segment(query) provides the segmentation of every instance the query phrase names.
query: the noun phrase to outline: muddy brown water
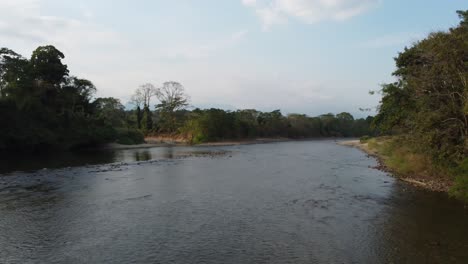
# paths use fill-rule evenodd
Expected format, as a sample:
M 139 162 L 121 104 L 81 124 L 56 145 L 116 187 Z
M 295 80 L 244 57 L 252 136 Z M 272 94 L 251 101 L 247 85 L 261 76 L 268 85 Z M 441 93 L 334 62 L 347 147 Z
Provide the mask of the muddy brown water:
M 372 168 L 377 162 L 356 149 L 337 145 L 333 140 L 323 140 L 223 147 L 169 147 L 113 151 L 83 155 L 68 155 L 18 162 L 3 160 L 0 181 L 0 263 L 468 263 L 468 210 L 460 203 L 442 194 L 420 190 L 396 180 L 385 173 Z

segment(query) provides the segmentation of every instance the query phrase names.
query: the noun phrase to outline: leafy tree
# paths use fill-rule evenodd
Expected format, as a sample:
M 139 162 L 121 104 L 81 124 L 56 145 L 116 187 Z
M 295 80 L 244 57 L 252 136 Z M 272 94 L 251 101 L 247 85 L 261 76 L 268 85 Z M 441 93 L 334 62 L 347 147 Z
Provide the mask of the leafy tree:
M 96 117 L 104 121 L 105 124 L 114 127 L 124 127 L 125 114 L 124 107 L 118 99 L 110 97 L 106 98 L 100 98 L 96 99 L 93 103 L 95 111 Z
M 468 11 L 457 11 L 461 21 L 459 25 L 444 32 L 435 32 L 430 34 L 424 39 L 405 49 L 395 59 L 397 68 L 393 74 L 398 78 L 397 82 L 384 85 L 382 89 L 382 99 L 380 103 L 378 115 L 374 119 L 373 123 L 381 132 L 397 134 L 400 140 L 418 152 L 430 155 L 435 166 L 444 168 L 454 174 L 459 176 L 453 191 L 459 197 L 468 197 L 468 177 L 464 172 L 466 168 L 468 152 L 468 38 Z
M 29 60 L 7 48 L 0 49 L 0 121 L 4 126 L 0 133 L 0 151 L 42 151 L 51 148 L 71 149 L 114 141 L 117 137 L 116 130 L 120 127 L 125 126 L 125 115 L 123 107 L 117 99 L 111 98 L 101 98 L 91 102 L 96 92 L 96 88 L 91 81 L 69 75 L 68 67 L 61 62 L 65 55 L 53 46 L 44 46 L 36 48 Z
M 467 67 L 468 63 L 468 32 L 466 11 L 458 11 L 459 16 L 462 20 L 459 26 L 448 31 L 431 33 L 427 38 L 416 43 L 399 54 L 395 60 L 397 69 L 393 74 L 400 80 L 396 83 L 384 85 L 382 91 L 383 97 L 379 109 L 379 113 L 376 117 L 374 122 L 378 128 L 385 132 L 392 131 L 404 135 L 408 142 L 413 142 L 420 150 L 431 154 L 436 161 L 452 163 L 467 156 L 468 119 L 467 115 L 468 93 L 467 83 L 468 75 Z
M 52 85 L 56 85 L 60 84 L 69 73 L 67 66 L 63 64 L 61 60 L 65 58 L 64 54 L 55 48 L 54 46 L 49 45 L 47 46 L 42 46 L 37 48 L 33 53 L 30 60 L 31 68 L 31 73 L 34 79 L 39 82 L 46 82 Z

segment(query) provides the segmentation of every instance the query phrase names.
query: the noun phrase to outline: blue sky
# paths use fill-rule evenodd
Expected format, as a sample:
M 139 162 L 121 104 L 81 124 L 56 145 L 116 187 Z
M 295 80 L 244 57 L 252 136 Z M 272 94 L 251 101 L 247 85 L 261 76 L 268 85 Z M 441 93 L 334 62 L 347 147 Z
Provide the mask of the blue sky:
M 459 23 L 455 10 L 468 8 L 468 0 L 436 0 L 198 0 L 102 0 L 98 1 L 38 0 L 0 0 L 0 44 L 29 57 L 33 49 L 40 45 L 51 44 L 63 51 L 72 74 L 92 80 L 98 88 L 98 96 L 115 96 L 125 103 L 140 84 L 151 82 L 157 85 L 165 81 L 174 80 L 182 83 L 191 97 L 192 105 L 203 107 L 218 107 L 230 109 L 254 108 L 266 111 L 280 109 L 285 113 L 299 112 L 314 115 L 323 113 L 348 111 L 358 116 L 366 115 L 357 109 L 376 107 L 380 97 L 368 95 L 368 91 L 379 89 L 379 84 L 392 81 L 391 73 L 394 68 L 393 57 L 406 46 L 435 30 L 444 30 Z

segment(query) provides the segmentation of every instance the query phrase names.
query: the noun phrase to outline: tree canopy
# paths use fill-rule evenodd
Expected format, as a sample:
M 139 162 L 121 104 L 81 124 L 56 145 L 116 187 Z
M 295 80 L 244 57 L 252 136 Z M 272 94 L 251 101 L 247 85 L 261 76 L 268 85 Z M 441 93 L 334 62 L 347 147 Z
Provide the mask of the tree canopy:
M 452 192 L 468 201 L 468 85 L 468 11 L 457 11 L 461 20 L 459 25 L 446 31 L 435 32 L 430 34 L 424 39 L 403 50 L 395 59 L 397 70 L 392 74 L 398 78 L 396 82 L 383 85 L 382 90 L 382 98 L 377 116 L 375 117 L 373 125 L 384 133 L 398 136 L 402 144 L 410 146 L 417 152 L 429 155 L 435 167 L 440 167 L 456 176 L 456 184 Z
M 91 81 L 70 75 L 67 65 L 63 64 L 64 54 L 52 46 L 42 46 L 33 51 L 31 58 L 27 59 L 7 48 L 0 49 L 0 122 L 2 126 L 0 133 L 0 151 L 37 151 L 52 148 L 68 149 L 94 145 L 114 141 L 118 136 L 117 129 L 124 125 L 119 121 L 124 110 L 122 105 L 115 98 L 100 98 L 93 100 L 96 92 L 96 88 Z

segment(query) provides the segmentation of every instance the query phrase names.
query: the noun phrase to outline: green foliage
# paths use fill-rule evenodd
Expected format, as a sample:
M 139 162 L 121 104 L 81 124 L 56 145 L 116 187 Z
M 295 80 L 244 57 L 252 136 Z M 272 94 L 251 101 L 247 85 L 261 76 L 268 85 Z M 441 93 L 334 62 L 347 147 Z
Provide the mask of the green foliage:
M 44 82 L 48 85 L 60 84 L 69 72 L 66 65 L 63 64 L 61 60 L 65 58 L 64 54 L 58 50 L 54 46 L 48 45 L 50 46 L 42 46 L 37 48 L 32 54 L 30 61 L 30 65 L 32 77 L 36 80 L 40 82 Z
M 452 189 L 451 188 L 450 194 L 466 202 L 468 202 L 468 158 L 465 158 L 454 170 L 454 174 L 456 175 L 455 184 Z
M 360 137 L 360 141 L 361 143 L 365 143 L 371 139 L 371 137 L 367 135 Z
M 448 31 L 432 33 L 425 39 L 404 50 L 395 60 L 398 69 L 393 74 L 399 78 L 398 83 L 384 85 L 382 91 L 383 96 L 380 106 L 379 113 L 376 117 L 374 123 L 382 132 L 406 134 L 408 140 L 420 146 L 420 150 L 430 153 L 435 162 L 455 165 L 468 154 L 466 143 L 468 132 L 468 89 L 467 85 L 468 71 L 468 29 L 466 25 L 466 12 L 459 11 L 459 15 L 463 19 L 459 26 Z
M 468 11 L 457 11 L 461 19 L 460 25 L 445 32 L 435 32 L 401 52 L 395 60 L 397 68 L 394 74 L 399 80 L 395 83 L 383 85 L 382 92 L 383 96 L 379 108 L 379 112 L 373 123 L 376 128 L 384 133 L 401 135 L 400 138 L 406 146 L 411 146 L 413 153 L 423 153 L 430 158 L 430 162 L 423 163 L 434 163 L 434 166 L 428 165 L 428 167 L 449 168 L 464 168 L 468 151 L 468 49 Z M 468 198 L 468 182 L 466 170 L 461 169 L 457 172 L 450 174 L 459 175 L 453 193 L 460 197 Z M 396 155 L 395 163 L 401 162 L 402 155 Z
M 98 98 L 92 103 L 94 111 L 94 115 L 99 119 L 103 120 L 104 124 L 108 126 L 117 128 L 125 126 L 125 112 L 124 107 L 118 99 L 112 98 Z
M 159 115 L 158 126 L 160 131 L 171 133 L 175 132 L 182 124 L 180 114 L 185 112 L 183 111 L 189 104 L 189 97 L 185 93 L 185 89 L 180 83 L 171 81 L 172 82 L 165 82 L 162 87 L 157 90 L 156 95 L 160 103 L 155 106 Z
M 13 151 L 26 152 L 43 151 L 50 148 L 71 149 L 86 147 L 113 141 L 118 138 L 117 128 L 127 126 L 126 114 L 122 105 L 116 98 L 99 98 L 92 102 L 96 89 L 92 82 L 69 75 L 68 67 L 61 62 L 65 55 L 52 46 L 44 46 L 36 49 L 29 60 L 10 50 L 5 48 L 0 49 L 0 122 L 2 126 L 0 133 L 0 151 Z M 131 139 L 138 138 L 131 134 Z
M 132 128 L 133 129 L 125 128 L 118 128 L 117 131 L 116 142 L 120 144 L 129 145 L 140 144 L 144 143 L 144 135 L 140 130 Z
M 145 106 L 143 110 L 143 112 L 141 122 L 141 129 L 145 135 L 151 132 L 153 128 L 153 123 L 152 114 L 148 106 Z
M 335 117 L 333 114 L 324 115 L 319 117 L 309 117 L 305 115 L 295 114 L 291 114 L 287 116 L 283 116 L 279 110 L 268 112 L 261 112 L 254 110 L 239 110 L 234 112 L 211 108 L 206 110 L 196 109 L 187 116 L 184 125 L 178 130 L 188 138 L 190 142 L 195 144 L 208 141 L 231 140 L 235 140 L 262 137 L 314 138 L 315 137 L 344 137 L 348 136 L 355 137 L 374 134 L 369 127 L 373 118 L 355 120 L 353 116 L 348 113 L 341 113 Z
M 93 98 L 96 92 L 96 88 L 91 81 L 70 76 L 67 65 L 63 64 L 64 54 L 52 46 L 44 46 L 36 49 L 29 60 L 11 50 L 4 48 L 0 49 L 0 122 L 6 126 L 0 132 L 0 151 L 33 151 L 54 148 L 72 149 L 91 146 L 114 141 L 124 144 L 135 144 L 143 142 L 143 135 L 158 132 L 174 134 L 180 133 L 186 136 L 192 144 L 210 141 L 246 139 L 260 137 L 281 137 L 298 138 L 372 135 L 369 125 L 372 118 L 356 119 L 348 113 L 341 113 L 337 115 L 329 114 L 317 117 L 295 114 L 283 116 L 280 110 L 269 112 L 261 112 L 251 109 L 234 111 L 226 111 L 214 108 L 205 110 L 196 109 L 192 111 L 184 110 L 188 105 L 189 99 L 182 85 L 176 82 L 166 82 L 159 90 L 149 84 L 142 86 L 131 99 L 137 108 L 128 112 L 117 98 Z M 156 111 L 152 112 L 149 106 L 152 96 L 157 96 L 160 102 L 156 107 Z

